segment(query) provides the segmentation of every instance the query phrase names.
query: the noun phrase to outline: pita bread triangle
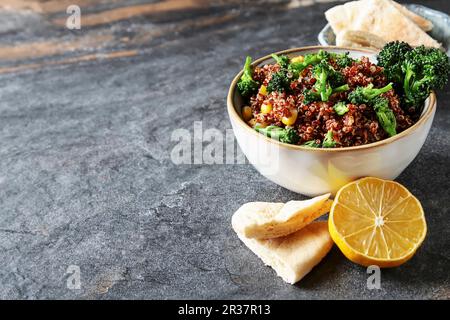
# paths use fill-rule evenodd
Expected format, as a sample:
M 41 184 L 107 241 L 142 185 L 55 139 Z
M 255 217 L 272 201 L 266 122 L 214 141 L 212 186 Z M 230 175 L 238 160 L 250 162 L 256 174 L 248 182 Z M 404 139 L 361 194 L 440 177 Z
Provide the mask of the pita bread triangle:
M 336 35 L 344 30 L 353 30 L 370 32 L 378 36 L 388 42 L 398 40 L 407 42 L 413 46 L 425 45 L 431 47 L 440 47 L 440 44 L 426 33 L 418 26 L 408 18 L 389 0 L 360 0 L 346 3 L 342 5 L 334 7 L 325 12 L 326 17 Z
M 409 10 L 404 6 L 394 1 L 390 0 L 391 3 L 407 17 L 420 27 L 423 31 L 428 31 L 432 30 L 433 26 L 432 22 Z

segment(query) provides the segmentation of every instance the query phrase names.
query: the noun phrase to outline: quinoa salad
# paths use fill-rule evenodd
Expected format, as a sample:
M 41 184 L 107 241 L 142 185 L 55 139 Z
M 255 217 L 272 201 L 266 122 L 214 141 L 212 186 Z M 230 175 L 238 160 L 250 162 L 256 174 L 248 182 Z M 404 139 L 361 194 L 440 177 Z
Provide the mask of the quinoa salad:
M 433 89 L 442 87 L 447 80 L 450 68 L 447 56 L 436 49 L 418 47 L 421 51 L 408 59 L 416 59 L 420 53 L 423 61 L 419 73 L 425 80 L 417 79 L 419 71 L 414 74 L 415 78 L 411 80 L 401 57 L 417 50 L 402 42 L 394 42 L 386 45 L 378 57 L 379 64 L 374 64 L 366 56 L 355 60 L 347 54 L 340 54 L 322 51 L 302 56 L 271 55 L 276 63 L 251 68 L 251 58 L 247 57 L 243 74 L 237 85 L 238 90 L 245 102 L 241 110 L 242 117 L 246 123 L 257 131 L 281 142 L 315 148 L 333 148 L 357 146 L 376 142 L 398 134 L 411 126 L 419 119 L 425 100 Z M 441 73 L 442 83 L 426 82 L 425 73 L 430 72 L 427 68 L 432 69 L 432 73 Z M 439 58 L 440 68 L 444 67 L 444 74 L 428 61 L 433 54 Z M 417 81 L 411 84 L 405 81 Z

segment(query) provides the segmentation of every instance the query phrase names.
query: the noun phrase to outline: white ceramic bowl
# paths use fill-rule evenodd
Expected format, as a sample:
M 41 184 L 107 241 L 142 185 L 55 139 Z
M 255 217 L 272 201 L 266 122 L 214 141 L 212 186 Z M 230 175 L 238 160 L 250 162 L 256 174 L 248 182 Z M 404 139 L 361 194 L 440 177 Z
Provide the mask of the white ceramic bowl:
M 430 130 L 436 109 L 436 97 L 433 92 L 425 103 L 424 109 L 419 121 L 406 130 L 390 138 L 374 143 L 355 147 L 314 149 L 301 146 L 286 144 L 269 138 L 257 132 L 246 124 L 241 118 L 241 108 L 244 103 L 236 89 L 236 85 L 241 76 L 242 70 L 234 79 L 230 87 L 227 99 L 227 109 L 234 133 L 240 147 L 249 161 L 259 172 L 272 181 L 290 190 L 309 196 L 313 196 L 330 192 L 334 193 L 344 184 L 361 177 L 370 176 L 393 180 L 409 165 L 419 152 Z M 352 57 L 358 58 L 366 55 L 371 61 L 376 62 L 376 56 L 374 52 L 356 49 L 335 47 L 314 46 L 286 50 L 276 53 L 293 56 L 316 52 L 321 49 L 331 52 L 349 52 Z M 270 55 L 254 61 L 253 65 L 262 65 L 274 62 Z

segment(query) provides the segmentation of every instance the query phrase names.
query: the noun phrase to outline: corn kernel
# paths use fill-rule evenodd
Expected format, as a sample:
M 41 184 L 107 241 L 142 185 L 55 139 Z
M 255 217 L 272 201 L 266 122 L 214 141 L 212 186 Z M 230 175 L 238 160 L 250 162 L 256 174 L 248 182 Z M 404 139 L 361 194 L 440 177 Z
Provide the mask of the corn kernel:
M 250 126 L 253 128 L 256 126 L 261 127 L 259 128 L 264 128 L 268 126 L 268 124 L 263 122 L 258 122 L 256 118 L 253 118 L 247 122 L 249 125 Z
M 247 122 L 249 126 L 254 127 L 256 127 L 254 126 L 258 123 L 257 122 L 256 118 L 253 118 L 251 119 Z
M 264 128 L 268 126 L 268 124 L 264 122 L 258 122 L 254 125 L 256 126 L 256 125 L 261 128 Z
M 268 104 L 263 104 L 261 107 L 261 113 L 266 114 L 270 113 L 272 110 L 272 104 L 270 103 L 266 103 Z
M 293 125 L 296 121 L 298 113 L 296 109 L 294 109 L 289 112 L 291 112 L 291 116 L 287 117 L 282 117 L 282 123 L 288 126 L 289 126 Z
M 299 56 L 293 57 L 291 60 L 291 62 L 295 63 L 299 62 L 303 62 L 304 61 L 304 57 L 300 55 Z
M 262 85 L 259 90 L 259 94 L 263 95 L 264 96 L 268 95 L 267 94 L 267 90 L 266 86 Z
M 244 120 L 245 121 L 249 121 L 252 117 L 252 111 L 251 107 L 247 106 L 244 106 L 242 109 L 242 116 Z

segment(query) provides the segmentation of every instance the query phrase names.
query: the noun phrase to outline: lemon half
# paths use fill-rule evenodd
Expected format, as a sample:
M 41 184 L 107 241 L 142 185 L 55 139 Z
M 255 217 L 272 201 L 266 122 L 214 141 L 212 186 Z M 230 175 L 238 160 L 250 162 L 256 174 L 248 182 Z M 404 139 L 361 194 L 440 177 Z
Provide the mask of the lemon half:
M 376 265 L 380 267 L 393 267 L 401 265 L 411 258 L 424 240 L 427 230 L 426 222 L 421 204 L 405 187 L 397 182 L 368 177 L 347 184 L 338 191 L 331 209 L 329 219 L 329 230 L 333 240 L 348 259 L 363 266 Z

